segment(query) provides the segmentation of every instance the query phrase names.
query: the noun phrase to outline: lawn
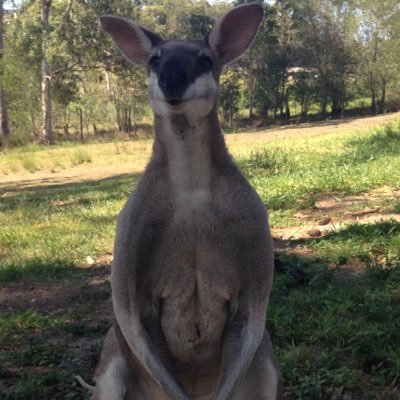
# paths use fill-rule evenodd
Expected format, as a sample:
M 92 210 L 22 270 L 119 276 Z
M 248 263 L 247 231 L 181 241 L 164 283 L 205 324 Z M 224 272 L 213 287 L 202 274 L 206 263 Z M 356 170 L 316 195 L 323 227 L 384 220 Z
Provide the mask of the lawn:
M 267 321 L 284 376 L 285 399 L 378 399 L 387 400 L 400 398 L 400 119 L 385 126 L 367 125 L 353 127 L 332 123 L 311 126 L 295 135 L 293 127 L 227 136 L 228 143 L 238 163 L 268 208 L 276 246 L 276 272 Z M 89 395 L 72 377 L 76 373 L 90 382 L 98 357 L 102 340 L 112 320 L 109 275 L 116 216 L 136 183 L 150 153 L 151 141 L 146 139 L 134 142 L 94 143 L 87 145 L 56 146 L 50 149 L 39 146 L 9 151 L 0 156 L 0 316 L 0 398 L 9 400 L 30 399 L 88 399 Z

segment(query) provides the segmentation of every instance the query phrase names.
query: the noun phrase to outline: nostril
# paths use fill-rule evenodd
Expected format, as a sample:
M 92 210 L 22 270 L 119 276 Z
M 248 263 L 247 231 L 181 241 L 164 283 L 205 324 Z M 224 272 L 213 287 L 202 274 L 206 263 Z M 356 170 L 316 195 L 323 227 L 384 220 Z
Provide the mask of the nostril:
M 167 80 L 164 74 L 160 73 L 159 78 L 159 82 L 161 86 L 166 87 L 167 85 Z
M 184 74 L 182 74 L 179 79 L 179 82 L 182 86 L 186 85 L 187 81 L 186 75 Z

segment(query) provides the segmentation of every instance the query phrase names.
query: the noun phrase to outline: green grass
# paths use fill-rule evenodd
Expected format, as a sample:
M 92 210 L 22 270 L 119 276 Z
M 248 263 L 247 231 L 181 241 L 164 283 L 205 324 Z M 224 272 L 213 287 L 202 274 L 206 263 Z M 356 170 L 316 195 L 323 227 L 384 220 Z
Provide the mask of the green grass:
M 363 193 L 373 188 L 385 185 L 395 188 L 400 188 L 400 122 L 374 132 L 366 132 L 362 135 L 352 136 L 340 140 L 336 137 L 331 137 L 324 139 L 316 139 L 294 145 L 286 144 L 275 146 L 253 153 L 250 157 L 240 160 L 241 167 L 270 210 L 277 210 L 307 207 L 313 204 L 313 196 L 319 193 L 334 193 L 343 195 Z
M 10 388 L 5 388 L 0 385 L 1 398 L 7 400 L 38 399 L 89 399 L 89 395 L 86 390 L 80 387 L 72 375 L 79 374 L 90 380 L 90 375 L 88 373 L 99 350 L 99 338 L 104 336 L 109 326 L 108 322 L 100 322 L 87 328 L 90 321 L 87 315 L 88 311 L 95 312 L 95 303 L 85 301 L 85 307 L 75 306 L 66 312 L 60 311 L 43 314 L 31 310 L 17 311 L 11 316 L 3 318 L 0 323 L 0 336 L 2 340 L 2 345 L 0 351 L 0 378 L 3 371 L 18 370 L 18 378 Z M 85 351 L 81 351 L 81 344 L 86 342 Z
M 92 162 L 92 158 L 90 154 L 86 151 L 82 149 L 78 149 L 73 153 L 72 160 L 72 165 L 79 165 L 84 163 L 88 163 Z
M 98 359 L 100 344 L 110 323 L 109 318 L 97 313 L 110 308 L 110 290 L 108 282 L 99 283 L 99 271 L 94 268 L 85 268 L 88 255 L 95 260 L 112 251 L 116 216 L 136 183 L 139 175 L 121 175 L 110 179 L 40 188 L 14 188 L 3 195 L 0 204 L 0 282 L 28 298 L 0 308 L 0 398 L 8 400 L 49 399 L 89 399 L 88 395 L 73 378 L 74 374 L 82 375 L 89 383 Z M 280 250 L 277 255 L 287 272 L 276 274 L 269 308 L 267 321 L 284 377 L 285 399 L 296 400 L 368 399 L 400 400 L 400 223 L 390 219 L 366 224 L 352 222 L 322 237 L 288 241 L 289 250 Z M 366 194 L 375 189 L 396 190 L 400 189 L 400 123 L 378 130 L 278 141 L 237 161 L 270 210 L 270 223 L 275 228 L 297 227 L 303 223 L 296 215 L 298 211 L 314 212 L 318 197 L 330 194 L 339 197 L 356 194 Z M 135 157 L 149 147 L 148 142 L 124 143 L 103 144 L 107 157 Z M 50 149 L 44 148 L 39 151 L 48 154 L 48 163 L 54 168 L 59 152 L 66 153 L 57 166 L 71 165 L 72 156 L 81 150 L 76 145 Z M 382 213 L 399 213 L 399 198 L 394 196 L 378 200 Z M 37 299 L 30 294 L 31 286 L 50 289 L 49 305 L 36 306 Z M 98 145 L 86 151 L 95 166 L 102 149 Z M 342 274 L 342 270 L 353 264 L 359 265 L 360 274 Z M 29 157 L 29 152 L 13 152 L 5 163 L 19 157 Z M 298 279 L 297 271 L 302 271 L 305 279 Z M 378 204 L 373 198 L 365 207 Z M 357 210 L 362 206 L 354 205 L 351 210 Z
M 392 268 L 400 265 L 400 224 L 395 221 L 388 220 L 371 224 L 352 224 L 337 232 L 330 233 L 308 245 L 314 250 L 316 255 L 321 259 L 340 265 L 355 259 L 363 261 L 369 265 L 380 265 L 385 268 Z
M 88 183 L 65 185 L 37 190 L 33 189 L 15 192 L 0 203 L 0 214 L 2 222 L 2 228 L 0 232 L 0 280 L 28 276 L 41 278 L 66 271 L 69 266 L 78 266 L 83 264 L 87 255 L 93 258 L 111 251 L 115 227 L 116 216 L 137 178 L 130 176 L 123 176 L 118 178 Z
M 333 275 L 320 266 L 318 270 L 309 271 L 309 284 L 301 286 L 289 276 L 281 275 L 275 279 L 267 325 L 271 331 L 287 386 L 292 387 L 291 394 L 293 399 L 320 399 L 343 398 L 333 396 L 341 386 L 351 399 L 398 399 L 400 394 L 398 378 L 400 371 L 400 268 L 385 270 L 379 268 L 369 268 L 364 276 L 352 282 L 338 282 L 333 279 Z
M 38 166 L 37 162 L 33 156 L 31 155 L 27 156 L 21 157 L 21 162 L 24 169 L 32 173 L 34 173 L 37 169 L 38 171 Z

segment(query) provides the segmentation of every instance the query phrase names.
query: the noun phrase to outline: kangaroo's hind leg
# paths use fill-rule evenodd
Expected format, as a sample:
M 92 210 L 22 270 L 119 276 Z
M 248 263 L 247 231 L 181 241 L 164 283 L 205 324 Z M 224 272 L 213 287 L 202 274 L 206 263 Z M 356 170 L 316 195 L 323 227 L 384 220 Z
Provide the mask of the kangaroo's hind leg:
M 281 378 L 279 369 L 273 351 L 269 335 L 267 331 L 265 331 L 263 339 L 249 368 L 244 379 L 239 384 L 236 388 L 233 395 L 232 400 L 277 400 L 281 399 Z
M 112 327 L 109 331 L 104 341 L 100 360 L 95 373 L 95 378 L 96 384 L 92 400 L 145 400 L 144 394 L 140 385 L 136 371 L 122 350 L 117 337 L 116 327 Z

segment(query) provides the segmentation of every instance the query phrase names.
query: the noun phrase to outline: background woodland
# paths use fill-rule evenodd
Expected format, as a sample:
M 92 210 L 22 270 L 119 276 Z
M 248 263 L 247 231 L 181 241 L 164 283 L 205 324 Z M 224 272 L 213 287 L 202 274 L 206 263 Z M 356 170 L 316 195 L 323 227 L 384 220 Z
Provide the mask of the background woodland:
M 131 19 L 167 38 L 197 38 L 206 34 L 220 16 L 231 7 L 233 3 L 181 0 L 24 0 L 17 3 L 0 2 L 0 140 L 3 145 L 21 145 L 31 141 L 44 143 L 116 134 L 120 133 L 134 137 L 141 132 L 151 132 L 151 112 L 147 103 L 145 73 L 125 61 L 100 28 L 99 15 L 114 14 Z M 369 0 L 278 0 L 274 3 L 264 2 L 266 16 L 256 41 L 250 52 L 223 75 L 221 87 L 220 112 L 226 128 L 237 129 L 245 125 L 259 126 L 267 124 L 342 117 L 346 115 L 383 113 L 400 109 L 400 3 L 396 0 L 373 1 Z

